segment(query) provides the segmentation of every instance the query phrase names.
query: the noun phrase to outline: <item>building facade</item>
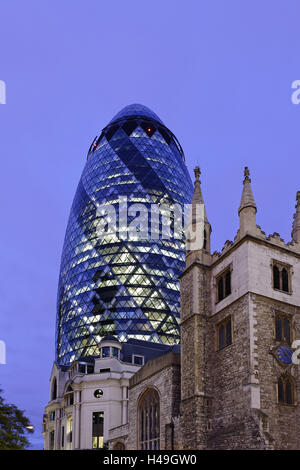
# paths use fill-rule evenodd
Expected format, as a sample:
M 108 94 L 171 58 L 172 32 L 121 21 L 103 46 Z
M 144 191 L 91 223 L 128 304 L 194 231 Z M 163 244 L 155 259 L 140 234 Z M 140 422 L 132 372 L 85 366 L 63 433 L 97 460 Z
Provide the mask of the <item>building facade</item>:
M 112 449 L 117 441 L 129 449 L 154 449 L 159 443 L 160 449 L 283 449 L 300 449 L 300 399 L 299 350 L 295 341 L 300 340 L 300 193 L 298 192 L 291 241 L 286 244 L 277 233 L 267 237 L 256 223 L 256 206 L 251 187 L 249 171 L 246 167 L 241 201 L 239 211 L 240 228 L 233 242 L 226 242 L 221 253 L 210 253 L 210 237 L 211 229 L 205 210 L 203 222 L 199 224 L 193 218 L 191 230 L 204 230 L 204 243 L 200 250 L 187 250 L 186 267 L 181 277 L 181 357 L 171 354 L 165 355 L 164 360 L 154 359 L 136 373 L 129 381 L 129 418 L 126 435 L 121 436 L 116 427 L 109 434 L 109 444 Z M 203 204 L 199 178 L 200 172 L 197 168 L 193 204 Z M 154 418 L 154 410 L 158 410 L 158 418 Z
M 90 357 L 83 357 L 74 362 L 69 366 L 60 366 L 54 363 L 50 379 L 50 385 L 49 402 L 46 408 L 43 421 L 44 450 L 100 449 L 106 446 L 111 428 L 128 427 L 129 380 L 141 367 L 157 357 L 161 360 L 172 351 L 178 355 L 178 347 L 132 339 L 125 343 L 121 343 L 113 336 L 107 336 L 100 341 L 99 348 L 100 353 L 98 358 Z M 121 440 L 115 444 L 123 445 Z
M 103 337 L 114 334 L 122 343 L 131 338 L 173 345 L 179 342 L 179 330 L 180 300 L 178 276 L 184 268 L 185 254 L 184 230 L 179 238 L 174 235 L 174 218 L 170 221 L 170 238 L 162 238 L 162 211 L 154 229 L 150 218 L 143 221 L 145 228 L 151 230 L 151 235 L 141 233 L 140 220 L 135 223 L 142 203 L 149 216 L 153 205 L 162 206 L 183 205 L 191 202 L 193 189 L 181 146 L 173 134 L 151 110 L 141 105 L 129 105 L 119 112 L 92 143 L 71 210 L 64 243 L 59 281 L 57 309 L 56 362 L 61 365 L 69 365 L 81 356 L 99 356 L 99 343 Z M 105 211 L 115 211 L 117 234 L 103 227 Z

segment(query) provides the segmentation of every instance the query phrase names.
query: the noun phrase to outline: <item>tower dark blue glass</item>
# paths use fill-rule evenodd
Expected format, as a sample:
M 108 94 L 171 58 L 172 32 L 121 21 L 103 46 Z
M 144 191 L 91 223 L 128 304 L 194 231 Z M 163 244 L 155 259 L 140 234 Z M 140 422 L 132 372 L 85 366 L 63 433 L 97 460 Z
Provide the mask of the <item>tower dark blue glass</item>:
M 98 343 L 105 335 L 113 335 L 123 342 L 130 338 L 172 344 L 179 343 L 179 328 L 178 324 L 180 303 L 178 277 L 184 268 L 185 240 L 172 237 L 168 239 L 117 239 L 113 237 L 99 238 L 97 231 L 99 219 L 98 206 L 108 204 L 119 208 L 120 198 L 127 198 L 129 207 L 131 203 L 142 203 L 148 207 L 163 202 L 182 205 L 191 202 L 193 189 L 192 183 L 186 167 L 182 149 L 176 138 L 155 114 L 144 106 L 135 104 L 126 107 L 118 113 L 91 145 L 85 167 L 75 195 L 66 232 L 62 256 L 58 293 L 56 348 L 58 364 L 68 364 L 83 356 L 95 356 L 99 354 Z

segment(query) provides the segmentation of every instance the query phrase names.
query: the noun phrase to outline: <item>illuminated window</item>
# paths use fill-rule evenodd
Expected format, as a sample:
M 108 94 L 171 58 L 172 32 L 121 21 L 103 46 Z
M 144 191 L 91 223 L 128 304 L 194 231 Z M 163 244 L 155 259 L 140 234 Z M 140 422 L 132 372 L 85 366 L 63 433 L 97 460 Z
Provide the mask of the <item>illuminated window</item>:
M 193 187 L 186 167 L 182 150 L 173 135 L 151 111 L 139 113 L 135 108 L 134 114 L 120 115 L 120 119 L 111 121 L 94 141 L 75 196 L 70 215 L 62 257 L 57 318 L 57 360 L 60 365 L 68 365 L 90 355 L 101 357 L 98 344 L 105 335 L 112 334 L 125 340 L 133 338 L 169 344 L 178 344 L 180 337 L 178 320 L 179 316 L 180 297 L 178 277 L 184 267 L 185 245 L 183 233 L 182 240 L 148 240 L 144 242 L 129 239 L 125 222 L 120 224 L 121 231 L 127 238 L 123 240 L 108 233 L 100 241 L 97 235 L 97 228 L 100 221 L 100 215 L 97 210 L 103 204 L 113 204 L 118 212 L 120 194 L 127 197 L 128 203 L 143 202 L 149 210 L 151 202 L 158 203 L 164 198 L 171 204 L 186 204 L 192 201 Z M 139 321 L 158 311 L 162 314 L 160 321 Z M 161 322 L 165 323 L 164 330 L 159 327 Z M 111 349 L 111 356 L 118 357 Z M 130 321 L 125 322 L 126 314 Z M 142 266 L 142 272 L 137 270 Z
M 144 450 L 156 450 L 160 448 L 160 403 L 159 396 L 157 391 L 153 389 L 150 389 L 145 392 L 140 401 L 138 406 L 139 438 L 139 449 Z
M 104 420 L 104 413 L 102 412 L 93 412 L 92 419 L 92 448 L 95 449 L 103 448 L 103 442 Z

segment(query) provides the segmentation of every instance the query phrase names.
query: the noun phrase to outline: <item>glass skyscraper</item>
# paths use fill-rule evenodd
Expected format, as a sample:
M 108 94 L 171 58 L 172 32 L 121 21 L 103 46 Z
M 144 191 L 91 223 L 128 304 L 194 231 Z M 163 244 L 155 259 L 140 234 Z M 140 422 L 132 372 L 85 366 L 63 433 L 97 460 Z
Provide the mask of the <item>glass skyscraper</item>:
M 178 323 L 180 303 L 178 277 L 184 268 L 185 252 L 185 240 L 174 236 L 171 223 L 171 237 L 167 239 L 137 238 L 109 236 L 100 237 L 97 228 L 101 215 L 98 208 L 107 205 L 115 207 L 118 215 L 120 200 L 127 198 L 128 208 L 131 204 L 142 203 L 150 210 L 151 204 L 186 204 L 192 201 L 193 186 L 185 164 L 184 154 L 178 141 L 172 133 L 153 112 L 144 106 L 135 104 L 126 107 L 116 115 L 93 142 L 89 150 L 87 160 L 73 202 L 66 232 L 62 255 L 58 294 L 56 346 L 56 359 L 59 364 L 66 365 L 83 356 L 95 356 L 99 354 L 98 343 L 104 336 L 113 335 L 123 343 L 131 338 L 176 345 L 179 341 L 179 327 Z

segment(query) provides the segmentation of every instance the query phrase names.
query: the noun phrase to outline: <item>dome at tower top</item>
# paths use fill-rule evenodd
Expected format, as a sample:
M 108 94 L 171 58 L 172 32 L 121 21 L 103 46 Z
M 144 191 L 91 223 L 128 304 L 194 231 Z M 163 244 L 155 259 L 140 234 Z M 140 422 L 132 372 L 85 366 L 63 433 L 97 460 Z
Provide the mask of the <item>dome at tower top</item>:
M 113 119 L 110 122 L 110 124 L 114 122 L 124 118 L 138 116 L 142 116 L 146 118 L 155 120 L 163 124 L 163 123 L 157 115 L 151 110 L 145 106 L 140 104 L 132 104 L 125 107 L 115 115 Z

